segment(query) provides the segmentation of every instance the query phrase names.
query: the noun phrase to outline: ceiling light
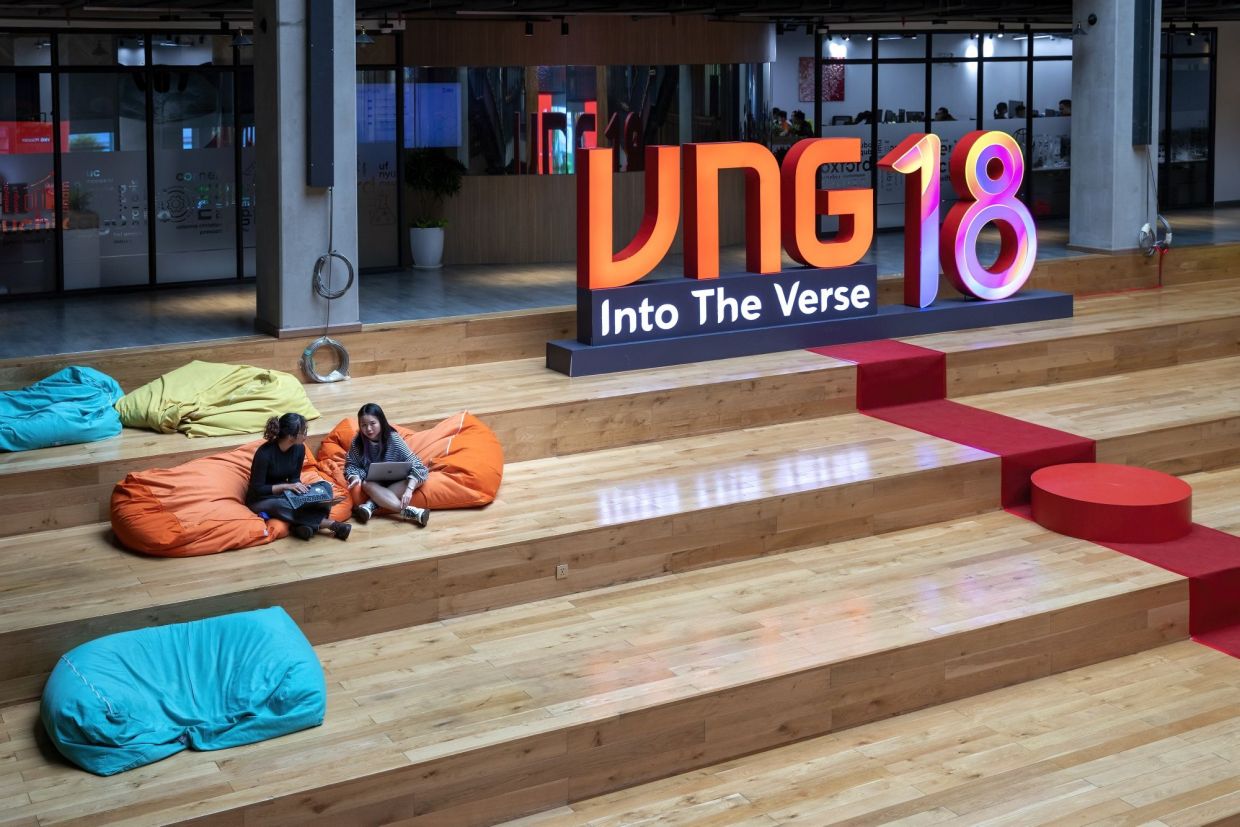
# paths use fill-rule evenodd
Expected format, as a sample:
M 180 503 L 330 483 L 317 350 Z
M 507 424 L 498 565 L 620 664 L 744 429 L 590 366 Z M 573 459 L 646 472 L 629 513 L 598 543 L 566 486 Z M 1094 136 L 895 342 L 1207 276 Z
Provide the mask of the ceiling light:
M 867 39 L 866 37 L 867 42 L 869 42 L 873 41 L 873 35 L 867 35 Z
M 244 31 L 238 30 L 233 36 L 230 43 L 231 47 L 247 47 L 253 45 L 253 40 Z
M 806 22 L 804 31 L 807 36 L 813 36 L 815 32 L 814 25 L 810 22 Z
M 1000 22 L 998 25 L 998 30 L 997 37 L 1001 39 L 1004 37 L 1005 28 L 1004 24 Z
M 560 32 L 561 36 L 567 36 L 569 33 L 569 25 L 566 17 L 562 17 L 560 23 Z
M 1085 28 L 1080 22 L 1076 22 L 1070 36 L 1074 37 L 1079 36 L 1088 36 L 1089 32 Z
M 367 34 L 364 26 L 357 35 L 356 38 L 356 44 L 363 46 L 374 44 L 374 38 Z
M 107 50 L 103 46 L 101 40 L 96 40 L 94 48 L 92 50 L 91 54 L 96 57 L 102 57 L 108 55 Z
M 1193 22 L 1190 29 L 1189 34 L 1190 37 L 1195 37 L 1198 33 L 1198 24 L 1195 22 Z

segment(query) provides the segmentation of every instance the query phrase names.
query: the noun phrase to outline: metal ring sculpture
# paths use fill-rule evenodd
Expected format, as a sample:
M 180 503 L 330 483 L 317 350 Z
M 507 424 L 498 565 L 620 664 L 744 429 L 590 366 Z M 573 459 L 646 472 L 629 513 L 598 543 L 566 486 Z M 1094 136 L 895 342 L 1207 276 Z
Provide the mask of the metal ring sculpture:
M 318 258 L 313 269 L 312 283 L 315 293 L 328 301 L 327 314 L 327 323 L 324 335 L 315 340 L 302 352 L 302 369 L 311 379 L 319 383 L 331 383 L 349 379 L 350 358 L 345 345 L 325 334 L 330 327 L 330 302 L 343 296 L 351 289 L 355 280 L 354 265 L 344 256 L 335 251 L 333 241 L 334 217 L 334 189 L 329 187 L 329 219 L 328 252 Z M 315 365 L 315 356 L 322 348 L 328 348 L 336 353 L 338 365 L 330 373 L 321 374 Z M 346 284 L 340 290 L 332 291 L 330 286 L 332 259 L 336 259 L 344 263 L 348 276 Z M 324 282 L 324 272 L 328 277 Z
M 349 372 L 350 358 L 347 350 L 342 343 L 328 336 L 322 336 L 315 340 L 302 352 L 302 368 L 309 377 L 319 383 L 331 383 L 345 380 L 349 378 Z M 336 353 L 339 364 L 329 373 L 324 375 L 318 372 L 315 362 L 315 357 L 318 352 L 325 347 Z

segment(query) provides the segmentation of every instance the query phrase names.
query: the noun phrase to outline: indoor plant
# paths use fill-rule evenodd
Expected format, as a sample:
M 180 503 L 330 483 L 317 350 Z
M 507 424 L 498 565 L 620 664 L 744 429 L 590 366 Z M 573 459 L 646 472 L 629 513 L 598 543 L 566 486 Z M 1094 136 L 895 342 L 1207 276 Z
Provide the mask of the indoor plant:
M 443 201 L 459 192 L 466 169 L 458 160 L 437 149 L 414 149 L 406 156 L 405 179 L 413 194 L 413 218 L 409 232 L 411 252 L 415 268 L 437 268 L 441 266 L 446 221 L 442 217 Z

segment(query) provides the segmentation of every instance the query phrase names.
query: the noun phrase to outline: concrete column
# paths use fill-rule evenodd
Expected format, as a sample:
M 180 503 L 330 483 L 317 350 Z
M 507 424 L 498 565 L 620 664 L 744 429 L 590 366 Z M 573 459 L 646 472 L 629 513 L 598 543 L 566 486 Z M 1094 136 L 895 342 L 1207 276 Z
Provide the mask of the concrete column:
M 332 246 L 356 267 L 358 259 L 357 214 L 355 0 L 316 0 L 334 6 L 334 185 L 330 200 L 328 188 L 307 186 L 307 41 L 306 0 L 256 0 L 254 37 L 257 174 L 257 280 L 256 329 L 282 337 L 321 332 L 327 323 L 329 302 L 313 292 L 312 273 L 317 259 L 328 251 L 330 202 Z M 357 282 L 345 296 L 330 302 L 330 329 L 340 332 L 360 329 Z M 348 277 L 342 262 L 333 261 L 332 287 L 339 290 Z
M 1134 21 L 1131 0 L 1073 0 L 1073 20 L 1088 32 L 1073 38 L 1072 78 L 1071 179 L 1069 246 L 1096 251 L 1116 251 L 1136 249 L 1141 226 L 1156 217 L 1155 184 L 1157 173 L 1158 106 L 1161 0 L 1154 0 L 1153 55 L 1153 142 L 1148 146 L 1132 146 Z M 1091 13 L 1098 17 L 1095 25 L 1087 23 Z

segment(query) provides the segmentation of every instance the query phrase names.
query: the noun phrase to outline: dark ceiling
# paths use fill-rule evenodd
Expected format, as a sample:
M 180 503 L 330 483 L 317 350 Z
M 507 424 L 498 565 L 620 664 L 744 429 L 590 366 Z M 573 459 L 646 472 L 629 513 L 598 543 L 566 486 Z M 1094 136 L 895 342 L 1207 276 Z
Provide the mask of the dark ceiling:
M 1072 15 L 1072 0 L 934 0 L 925 3 L 912 0 L 805 0 L 798 2 L 747 0 L 717 0 L 703 3 L 696 0 L 355 0 L 359 17 L 448 18 L 476 17 L 487 18 L 553 17 L 586 14 L 662 15 L 671 14 L 711 15 L 723 20 L 752 20 L 797 23 L 819 20 L 825 23 L 882 23 L 952 21 L 1001 21 L 1008 24 L 1030 23 L 1069 23 Z M 140 21 L 246 19 L 252 16 L 253 0 L 0 0 L 0 17 L 11 19 Z M 1164 21 L 1203 21 L 1240 20 L 1240 2 L 1229 0 L 1167 0 L 1163 4 Z

